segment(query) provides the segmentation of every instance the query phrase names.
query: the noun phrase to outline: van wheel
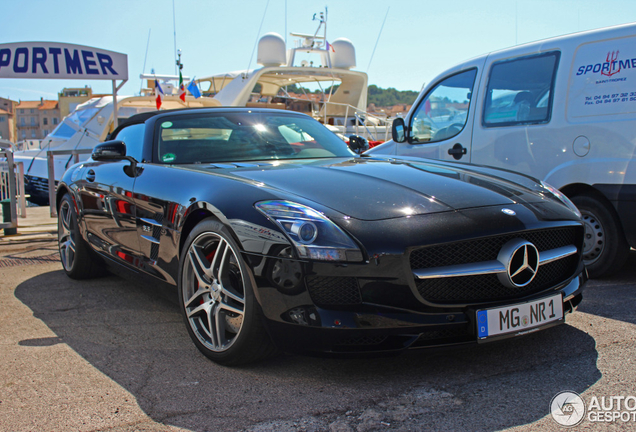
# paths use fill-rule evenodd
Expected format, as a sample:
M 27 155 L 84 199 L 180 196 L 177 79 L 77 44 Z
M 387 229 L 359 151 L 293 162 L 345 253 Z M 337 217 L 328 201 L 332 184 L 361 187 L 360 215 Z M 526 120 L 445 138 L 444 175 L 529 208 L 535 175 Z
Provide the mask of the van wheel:
M 625 239 L 620 222 L 613 209 L 595 198 L 588 195 L 580 195 L 572 197 L 573 202 L 581 212 L 585 228 L 583 254 L 583 259 L 590 277 L 596 278 L 617 272 L 623 265 L 627 259 L 629 251 L 629 247 Z

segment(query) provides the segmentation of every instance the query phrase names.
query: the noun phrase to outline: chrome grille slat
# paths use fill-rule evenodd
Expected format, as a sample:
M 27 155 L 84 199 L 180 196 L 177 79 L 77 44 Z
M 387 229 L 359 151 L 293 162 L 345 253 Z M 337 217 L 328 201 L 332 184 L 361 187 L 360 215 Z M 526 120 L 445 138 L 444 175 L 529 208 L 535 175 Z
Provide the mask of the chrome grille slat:
M 490 274 L 506 273 L 506 269 L 505 265 L 497 260 L 492 261 L 464 264 L 425 269 L 417 269 L 412 272 L 419 279 L 426 279 L 452 277 L 472 276 Z M 550 250 L 540 252 L 539 261 L 539 266 L 576 254 L 578 251 L 574 245 L 570 245 Z
M 564 227 L 507 234 L 465 241 L 423 247 L 412 252 L 410 258 L 411 269 L 414 275 L 417 292 L 426 302 L 436 304 L 471 304 L 519 298 L 548 290 L 568 280 L 573 275 L 579 265 L 580 257 L 578 246 L 582 241 L 582 231 L 573 225 Z M 498 260 L 498 255 L 503 246 L 514 239 L 522 239 L 535 245 L 539 253 L 539 261 L 535 277 L 528 285 L 515 287 L 504 286 L 499 277 L 507 272 L 507 264 Z

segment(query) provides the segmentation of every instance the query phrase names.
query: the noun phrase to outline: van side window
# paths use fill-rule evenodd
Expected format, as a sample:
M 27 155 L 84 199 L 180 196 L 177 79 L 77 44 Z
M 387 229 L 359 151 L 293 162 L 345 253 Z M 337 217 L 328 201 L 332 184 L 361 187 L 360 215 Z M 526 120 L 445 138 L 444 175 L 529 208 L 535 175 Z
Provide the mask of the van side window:
M 467 120 L 473 87 L 475 80 L 477 69 L 471 69 L 444 79 L 435 86 L 420 103 L 412 119 L 411 128 L 411 142 L 435 142 L 450 138 L 460 133 L 463 129 Z
M 143 141 L 145 126 L 145 124 L 134 124 L 120 130 L 114 139 L 123 141 L 126 145 L 126 155 L 134 157 L 137 161 L 142 162 Z
M 483 114 L 483 125 L 487 127 L 509 126 L 523 124 L 537 124 L 549 122 L 551 115 L 553 90 L 559 58 L 559 51 L 504 61 L 493 64 L 490 72 Z

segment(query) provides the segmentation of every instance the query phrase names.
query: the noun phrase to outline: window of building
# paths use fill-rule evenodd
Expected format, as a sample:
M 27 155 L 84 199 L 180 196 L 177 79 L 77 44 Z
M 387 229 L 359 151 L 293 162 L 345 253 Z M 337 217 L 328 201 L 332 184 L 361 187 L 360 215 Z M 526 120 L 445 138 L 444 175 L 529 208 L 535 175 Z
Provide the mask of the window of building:
M 21 126 L 25 126 L 26 124 L 25 118 L 23 116 L 20 120 L 20 122 Z
M 36 119 L 35 117 L 31 117 L 31 125 L 34 126 L 36 125 Z
M 30 114 L 34 114 L 35 112 L 35 110 L 34 109 L 30 109 Z
M 553 88 L 559 59 L 559 52 L 551 52 L 545 54 L 529 56 L 495 63 L 490 71 L 482 121 L 484 126 L 488 127 L 509 126 L 524 124 L 536 124 L 549 122 L 551 116 Z
M 26 131 L 22 131 L 22 138 L 25 139 L 26 139 Z
M 43 130 L 43 134 L 44 136 L 48 135 L 49 131 L 50 130 L 45 129 Z
M 43 118 L 43 125 L 48 125 L 48 120 L 45 116 L 45 118 Z
M 36 138 L 36 132 L 34 129 L 31 133 L 31 138 Z
M 24 109 L 20 109 L 20 114 L 24 114 L 25 112 L 25 110 Z
M 52 119 L 53 125 L 57 125 L 58 123 L 58 119 L 54 117 L 54 118 Z
M 0 117 L 0 122 L 5 122 L 5 117 Z

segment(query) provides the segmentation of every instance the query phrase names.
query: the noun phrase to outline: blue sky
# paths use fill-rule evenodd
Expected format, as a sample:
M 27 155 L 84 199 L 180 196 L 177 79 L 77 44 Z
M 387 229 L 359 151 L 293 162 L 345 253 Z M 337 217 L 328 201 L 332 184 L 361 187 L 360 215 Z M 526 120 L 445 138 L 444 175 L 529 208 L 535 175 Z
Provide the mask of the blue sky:
M 409 0 L 325 0 L 321 2 L 300 0 L 219 0 L 174 0 L 177 47 L 183 51 L 184 75 L 201 77 L 224 72 L 256 67 L 256 54 L 251 58 L 257 37 L 268 32 L 276 32 L 284 36 L 286 32 L 313 33 L 318 25 L 311 17 L 328 6 L 328 41 L 345 36 L 355 44 L 358 69 L 368 72 L 370 84 L 402 90 L 417 90 L 443 70 L 459 62 L 486 52 L 553 36 L 636 21 L 636 0 L 453 0 L 449 1 Z M 175 74 L 174 49 L 173 0 L 110 0 L 106 1 L 32 0 L 0 0 L 3 20 L 0 43 L 28 41 L 51 41 L 80 44 L 125 53 L 128 57 L 130 79 L 119 92 L 124 95 L 139 93 L 140 84 L 139 74 L 153 69 L 159 74 Z M 110 93 L 110 81 L 22 80 L 2 79 L 0 83 L 0 96 L 16 100 L 57 99 L 56 93 L 64 87 L 91 86 L 94 92 Z M 375 53 L 371 58 L 387 9 L 388 16 Z M 264 16 L 262 31 L 257 32 Z M 148 54 L 145 58 L 150 31 Z

